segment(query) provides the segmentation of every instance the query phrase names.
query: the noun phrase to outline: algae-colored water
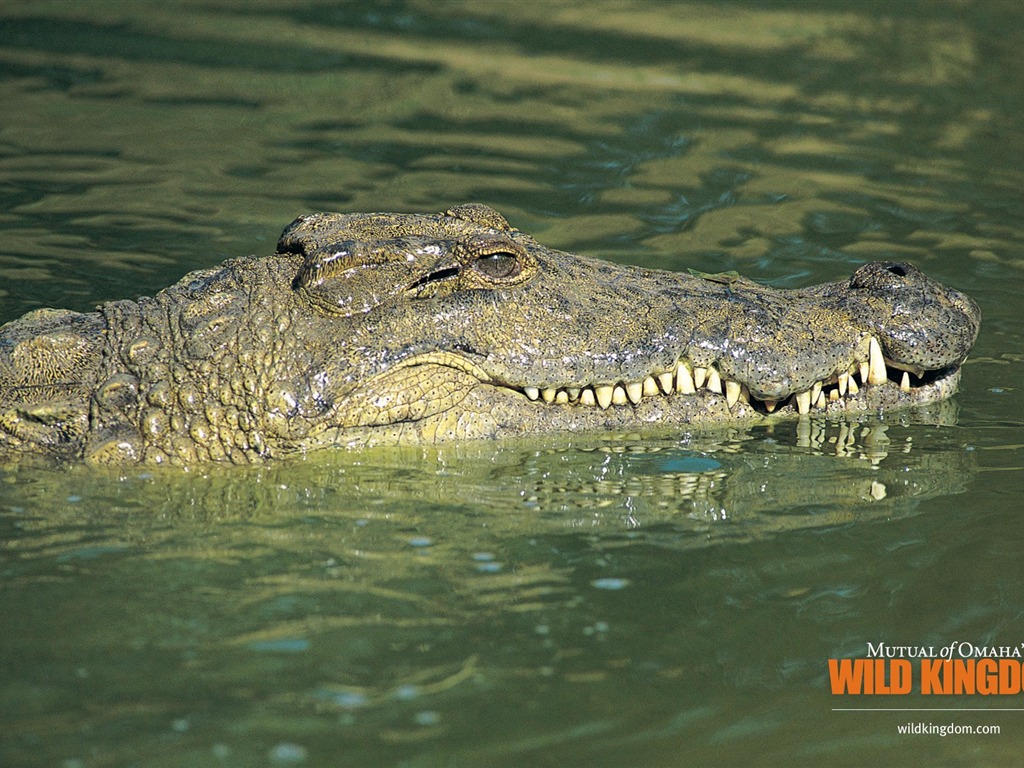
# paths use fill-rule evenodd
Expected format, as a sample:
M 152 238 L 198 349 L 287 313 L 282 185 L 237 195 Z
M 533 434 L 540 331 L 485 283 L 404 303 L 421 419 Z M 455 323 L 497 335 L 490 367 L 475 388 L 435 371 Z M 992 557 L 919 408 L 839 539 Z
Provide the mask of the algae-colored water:
M 869 258 L 905 258 L 978 299 L 985 322 L 958 396 L 945 407 L 849 423 L 813 420 L 714 432 L 622 434 L 325 454 L 288 464 L 182 471 L 0 468 L 0 764 L 7 766 L 343 766 L 1017 765 L 1024 743 L 1024 693 L 905 696 L 833 696 L 827 660 L 868 655 L 868 645 L 1024 649 L 1024 568 L 1021 564 L 1024 319 L 1024 12 L 1016 3 L 590 2 L 54 2 L 0 3 L 0 323 L 42 305 L 87 310 L 102 301 L 156 292 L 188 271 L 248 253 L 271 253 L 278 232 L 297 214 L 314 210 L 436 211 L 464 201 L 487 202 L 547 245 L 645 266 L 739 272 L 784 288 L 842 278 Z M 898 733 L 907 723 L 999 727 L 999 735 Z

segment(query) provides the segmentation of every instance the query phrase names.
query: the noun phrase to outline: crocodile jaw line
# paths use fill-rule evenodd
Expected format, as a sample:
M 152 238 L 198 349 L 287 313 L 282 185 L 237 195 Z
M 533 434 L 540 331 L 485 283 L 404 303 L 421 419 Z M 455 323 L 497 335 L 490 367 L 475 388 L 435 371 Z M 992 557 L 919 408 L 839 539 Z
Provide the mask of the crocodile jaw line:
M 652 371 L 643 379 L 581 384 L 575 383 L 553 386 L 518 385 L 497 381 L 477 365 L 459 355 L 444 353 L 419 356 L 405 361 L 401 365 L 436 364 L 449 365 L 472 375 L 482 383 L 489 383 L 520 394 L 539 406 L 555 405 L 602 409 L 639 405 L 648 398 L 709 394 L 722 396 L 728 409 L 736 412 L 744 405 L 757 412 L 768 414 L 789 408 L 802 415 L 815 411 L 856 410 L 861 390 L 883 386 L 896 388 L 910 399 L 909 404 L 924 404 L 948 397 L 954 390 L 959 377 L 959 366 L 938 372 L 908 371 L 896 362 L 885 359 L 879 342 L 872 336 L 860 345 L 853 364 L 827 378 L 815 382 L 810 388 L 777 398 L 756 397 L 745 383 L 723 377 L 715 365 L 693 366 L 688 360 L 679 360 L 671 369 Z

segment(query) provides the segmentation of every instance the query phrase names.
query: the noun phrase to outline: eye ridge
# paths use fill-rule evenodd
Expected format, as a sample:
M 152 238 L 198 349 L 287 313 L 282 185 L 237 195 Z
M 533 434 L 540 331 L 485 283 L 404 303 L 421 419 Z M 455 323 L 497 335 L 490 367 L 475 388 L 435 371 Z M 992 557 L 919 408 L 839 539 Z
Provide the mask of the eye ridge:
M 482 275 L 490 279 L 507 279 L 516 277 L 523 270 L 518 254 L 507 251 L 495 251 L 479 255 L 473 262 L 473 268 Z

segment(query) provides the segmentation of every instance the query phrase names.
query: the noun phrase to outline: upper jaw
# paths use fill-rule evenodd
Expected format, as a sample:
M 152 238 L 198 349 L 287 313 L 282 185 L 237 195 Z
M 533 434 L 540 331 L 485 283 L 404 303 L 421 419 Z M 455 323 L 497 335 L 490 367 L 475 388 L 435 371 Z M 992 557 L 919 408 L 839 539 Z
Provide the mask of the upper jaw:
M 616 284 L 620 287 L 639 277 L 637 284 L 657 287 L 629 294 L 643 305 L 626 307 L 597 292 L 608 304 L 581 308 L 583 316 L 567 323 L 580 337 L 560 336 L 561 347 L 577 352 L 563 359 L 562 374 L 547 359 L 534 364 L 489 357 L 484 364 L 494 382 L 516 389 L 530 400 L 551 404 L 577 404 L 606 410 L 614 406 L 637 406 L 647 398 L 704 393 L 717 394 L 729 410 L 736 411 L 743 402 L 756 412 L 769 413 L 788 404 L 800 414 L 822 409 L 869 410 L 884 402 L 893 407 L 929 402 L 950 396 L 959 378 L 959 367 L 976 341 L 981 316 L 973 300 L 926 277 L 911 265 L 882 262 L 862 266 L 850 280 L 794 291 L 775 290 L 741 278 L 726 283 L 675 273 L 617 268 Z M 618 328 L 586 338 L 589 327 L 603 322 L 602 315 L 630 318 Z M 921 318 L 909 309 L 920 306 Z M 873 396 L 860 393 L 875 388 Z

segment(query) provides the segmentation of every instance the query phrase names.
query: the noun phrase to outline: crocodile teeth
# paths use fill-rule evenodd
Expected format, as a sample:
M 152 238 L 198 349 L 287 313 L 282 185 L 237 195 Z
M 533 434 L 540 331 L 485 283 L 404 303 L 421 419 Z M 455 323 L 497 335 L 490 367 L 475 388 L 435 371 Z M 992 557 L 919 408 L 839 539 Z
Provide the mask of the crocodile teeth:
M 660 395 L 694 394 L 702 389 L 724 396 L 728 408 L 732 409 L 741 401 L 748 403 L 754 402 L 747 387 L 740 382 L 724 378 L 715 365 L 693 366 L 688 360 L 679 360 L 671 370 L 651 374 L 639 380 L 583 387 L 575 386 L 523 387 L 522 392 L 530 401 L 542 400 L 545 404 L 596 406 L 606 410 L 613 405 L 640 404 L 644 398 Z M 867 336 L 867 360 L 861 361 L 825 380 L 819 380 L 806 390 L 792 395 L 792 405 L 801 415 L 809 413 L 811 409 L 828 409 L 828 405 L 856 395 L 864 385 L 879 385 L 888 380 L 888 369 L 879 340 L 873 336 Z M 895 371 L 902 374 L 898 385 L 905 394 L 912 391 L 910 371 Z M 777 399 L 757 400 L 768 413 L 773 413 L 780 403 Z
M 887 374 L 886 367 L 880 346 L 877 340 L 872 336 L 869 343 L 869 363 L 868 384 L 877 385 L 884 383 L 887 379 Z
M 725 390 L 727 405 L 731 408 L 737 403 L 740 398 L 742 386 L 738 381 L 727 380 L 725 384 Z
M 708 372 L 706 367 L 693 367 L 693 379 L 695 387 L 699 389 L 704 386 Z
M 721 377 L 716 368 L 710 366 L 707 370 L 707 378 L 706 385 L 708 390 L 715 393 L 722 394 L 723 392 Z
M 811 401 L 811 394 L 809 390 L 795 394 L 795 400 L 798 411 L 801 415 L 809 413 Z
M 696 386 L 691 369 L 688 363 L 681 360 L 677 365 L 675 375 L 675 387 L 677 392 L 681 394 L 694 394 L 696 391 Z
M 675 381 L 675 373 L 674 370 L 658 374 L 657 380 L 662 392 L 667 395 L 670 394 L 674 391 Z
M 627 393 L 622 385 L 616 385 L 613 389 L 612 400 L 612 404 L 619 405 L 625 405 L 628 401 Z

